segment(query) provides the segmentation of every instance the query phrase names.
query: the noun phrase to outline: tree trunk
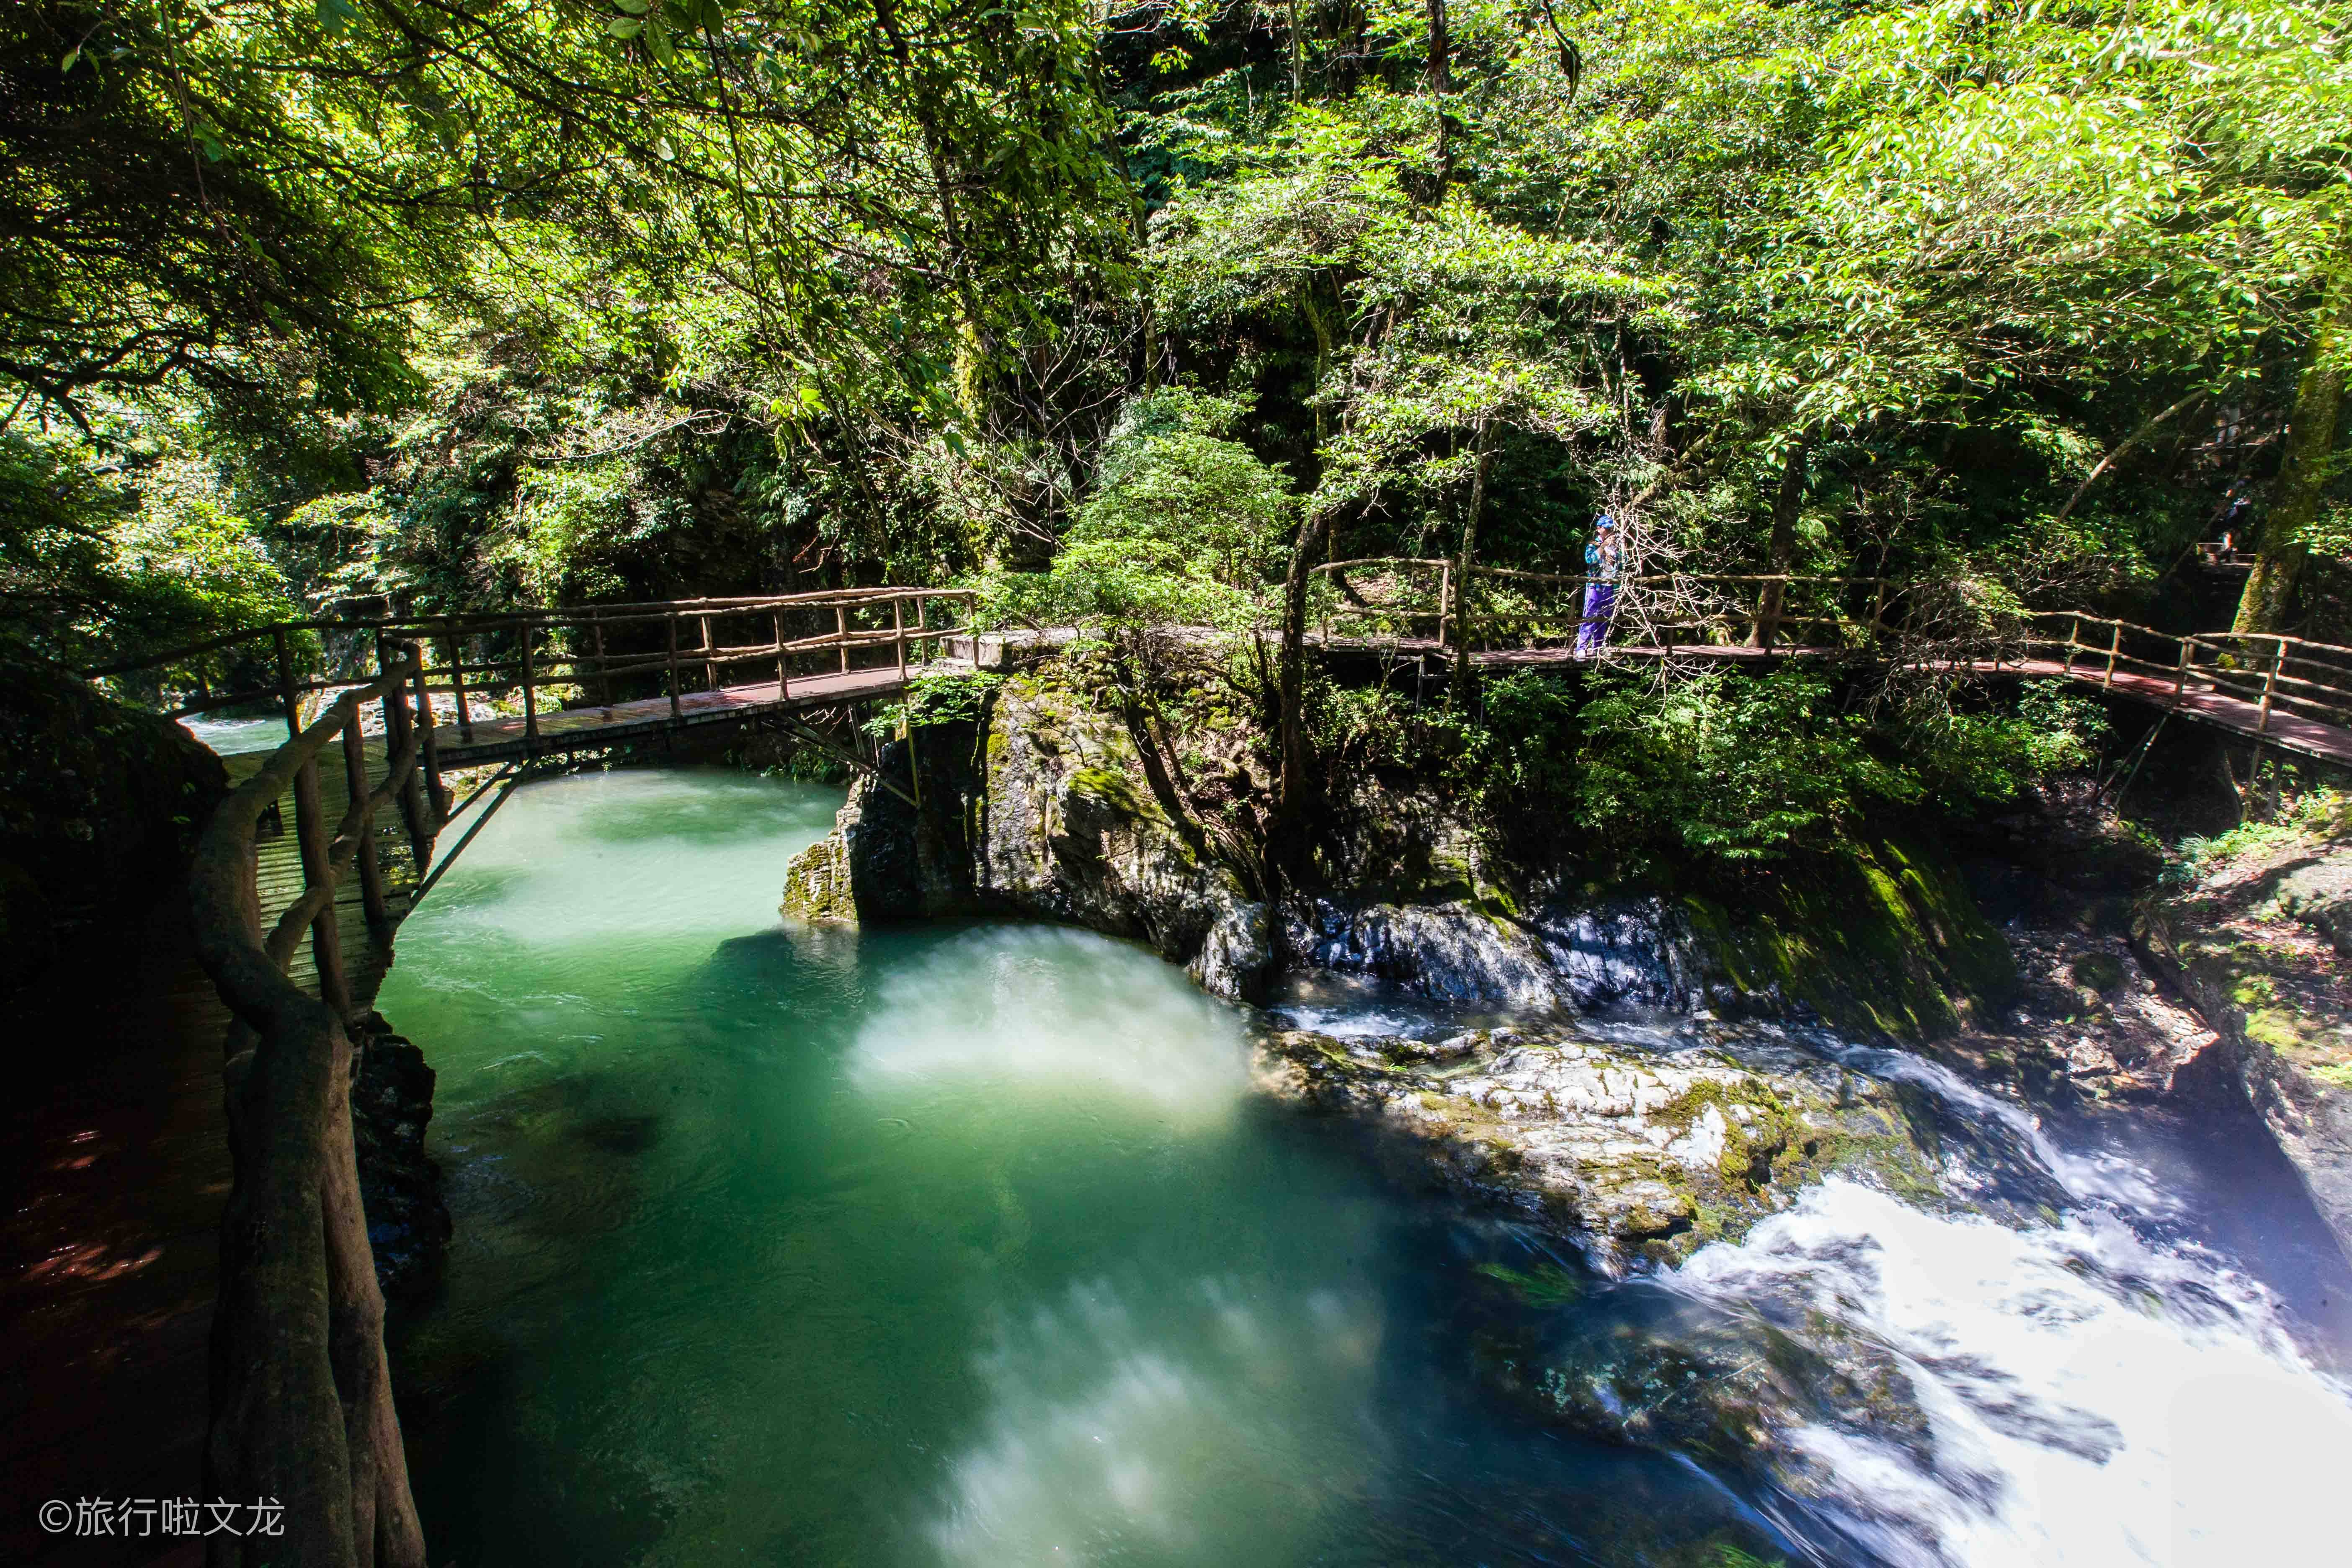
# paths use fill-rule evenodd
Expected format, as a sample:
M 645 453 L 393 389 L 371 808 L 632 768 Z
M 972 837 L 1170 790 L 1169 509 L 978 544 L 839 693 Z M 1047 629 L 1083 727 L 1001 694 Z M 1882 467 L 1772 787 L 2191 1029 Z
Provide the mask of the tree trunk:
M 1437 150 L 1438 176 L 1435 201 L 1441 201 L 1451 175 L 1451 152 L 1449 129 L 1444 98 L 1451 90 L 1448 29 L 1445 0 L 1428 0 L 1429 38 L 1426 74 L 1427 89 L 1435 101 L 1437 116 Z
M 2335 361 L 2352 307 L 2352 265 L 2345 265 L 2332 278 L 2309 359 L 2299 383 L 2280 471 L 2232 628 L 2239 633 L 2276 633 L 2284 628 L 2297 578 L 2309 552 L 2301 534 L 2315 516 L 2328 470 L 2344 391 L 2345 373 Z
M 1300 297 L 1302 310 L 1316 338 L 1313 388 L 1310 393 L 1318 459 L 1321 447 L 1327 436 L 1328 412 L 1318 399 L 1322 382 L 1328 373 L 1334 353 L 1334 343 L 1329 325 L 1316 301 L 1314 279 L 1310 277 L 1302 287 Z
M 957 342 L 955 373 L 959 394 L 966 416 L 976 424 L 983 411 L 982 382 L 989 355 L 980 300 L 955 196 L 955 183 L 948 157 L 948 139 L 935 115 L 930 99 L 915 68 L 910 48 L 899 25 L 894 0 L 876 0 L 876 17 L 896 58 L 921 136 L 940 213 L 942 239 L 963 321 Z
M 1303 100 L 1303 39 L 1298 0 L 1287 0 L 1287 23 L 1291 94 L 1294 104 Z
M 1466 710 L 1471 696 L 1470 651 L 1470 626 L 1466 610 L 1472 580 L 1470 576 L 1492 447 L 1493 422 L 1481 423 L 1473 440 L 1475 453 L 1471 492 L 1465 515 L 1459 555 L 1454 574 L 1456 655 L 1452 679 L 1453 700 L 1458 710 Z
M 1307 756 L 1301 713 L 1303 678 L 1303 643 L 1307 616 L 1307 586 L 1316 555 L 1330 528 L 1330 515 L 1319 511 L 1310 514 L 1295 545 L 1286 578 L 1278 679 L 1282 765 L 1278 800 L 1280 835 L 1286 837 L 1306 801 Z
M 1785 578 L 1793 560 L 1794 527 L 1801 504 L 1804 484 L 1804 462 L 1808 443 L 1801 437 L 1791 444 L 1774 506 L 1768 557 L 1768 574 Z M 1776 636 L 1785 603 L 1785 582 L 1775 581 L 1765 584 L 1748 644 L 1769 649 Z

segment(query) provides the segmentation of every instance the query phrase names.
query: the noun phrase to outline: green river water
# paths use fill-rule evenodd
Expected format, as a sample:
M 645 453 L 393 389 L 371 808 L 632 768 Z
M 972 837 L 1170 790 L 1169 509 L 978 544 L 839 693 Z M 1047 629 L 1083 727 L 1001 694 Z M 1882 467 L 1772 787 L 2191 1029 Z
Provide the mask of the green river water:
M 396 1340 L 404 1412 L 437 1563 L 1268 1563 L 1577 1560 L 1575 1539 L 1750 1541 L 1738 1503 L 1671 1463 L 1590 1447 L 1517 1425 L 1478 1394 L 1432 1281 L 1513 1240 L 1460 1229 L 1385 1194 L 1353 1159 L 1247 1100 L 1243 1018 L 1144 950 L 1059 927 L 970 924 L 866 933 L 786 931 L 774 910 L 786 859 L 829 827 L 839 792 L 712 771 L 584 775 L 522 791 L 410 922 L 380 1005 L 439 1070 L 434 1140 L 457 1227 L 442 1297 Z

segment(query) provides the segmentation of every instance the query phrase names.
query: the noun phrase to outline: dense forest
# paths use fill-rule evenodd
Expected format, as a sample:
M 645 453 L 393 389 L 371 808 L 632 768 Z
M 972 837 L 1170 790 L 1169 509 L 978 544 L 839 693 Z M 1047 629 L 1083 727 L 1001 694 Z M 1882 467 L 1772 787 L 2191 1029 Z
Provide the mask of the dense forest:
M 1594 3 L 1092 6 L 925 0 L 172 0 L 143 5 L 38 0 L 0 17 L 0 627 L 13 650 L 83 668 L 231 628 L 383 597 L 411 614 L 875 583 L 973 583 L 1000 618 L 1269 626 L 1294 557 L 1444 556 L 1572 574 L 1598 511 L 1625 522 L 1635 570 L 1847 573 L 1938 585 L 1945 626 L 1992 635 L 2021 606 L 2095 606 L 2162 626 L 2228 626 L 2352 641 L 2352 492 L 2335 440 L 2352 305 L 2352 11 L 2335 0 Z M 1897 700 L 1796 674 L 1752 683 L 1627 684 L 1580 718 L 1591 809 L 1639 813 L 1674 791 L 1692 845 L 1741 854 L 1817 818 L 1842 798 L 1993 791 L 2067 752 L 2083 716 L 1960 712 L 1946 693 Z M 1557 748 L 1477 749 L 1549 724 L 1542 683 L 1517 682 L 1439 739 L 1486 780 L 1526 780 Z M 2224 599 L 2186 568 L 2195 543 L 2229 534 L 2261 558 Z M 1390 733 L 1361 701 L 1325 693 L 1315 721 L 1329 747 Z

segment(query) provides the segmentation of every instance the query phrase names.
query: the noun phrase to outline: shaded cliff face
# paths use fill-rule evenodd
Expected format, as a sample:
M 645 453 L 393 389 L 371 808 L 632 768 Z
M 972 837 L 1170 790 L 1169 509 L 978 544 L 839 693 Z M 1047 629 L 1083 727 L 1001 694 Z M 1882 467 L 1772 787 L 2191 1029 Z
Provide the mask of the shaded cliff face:
M 1234 999 L 1258 999 L 1273 973 L 1266 907 L 1250 898 L 1237 871 L 1191 840 L 1153 797 L 1129 731 L 1051 670 L 1003 681 L 977 721 L 923 727 L 882 749 L 879 781 L 863 779 L 838 817 L 835 833 L 795 859 L 786 872 L 783 914 L 806 921 L 887 921 L 952 915 L 995 915 L 1065 921 L 1141 942 L 1188 969 L 1208 991 Z
M 42 968 L 64 931 L 106 915 L 131 896 L 178 873 L 205 820 L 227 788 L 220 761 L 169 721 L 113 703 L 63 668 L 0 653 L 0 989 L 9 988 Z
M 2134 944 L 2142 959 L 2175 983 L 2214 1031 L 2210 1076 L 2245 1096 L 2268 1126 L 2347 1256 L 2352 1259 L 2352 823 L 2338 823 L 2333 831 L 2288 835 L 2206 867 L 2194 886 L 2148 901 L 2135 928 Z

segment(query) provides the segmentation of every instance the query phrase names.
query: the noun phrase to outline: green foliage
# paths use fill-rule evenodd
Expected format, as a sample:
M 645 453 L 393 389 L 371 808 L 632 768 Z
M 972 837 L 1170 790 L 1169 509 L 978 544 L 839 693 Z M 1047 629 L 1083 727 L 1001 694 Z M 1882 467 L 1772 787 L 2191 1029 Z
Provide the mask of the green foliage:
M 986 672 L 958 673 L 928 671 L 915 673 L 909 679 L 906 697 L 898 702 L 875 705 L 860 727 L 872 737 L 886 738 L 898 735 L 910 725 L 918 727 L 972 721 L 980 718 L 1003 677 Z
M 1966 809 L 1980 803 L 2008 801 L 2035 778 L 2094 766 L 2108 726 L 2104 710 L 2095 700 L 2068 692 L 2057 680 L 2026 682 L 2012 711 L 1958 712 L 1939 705 L 1924 718 L 1888 726 L 1929 793 L 1948 807 Z
M 179 493 L 152 479 L 145 495 L 126 481 L 124 461 L 101 465 L 83 444 L 12 433 L 0 437 L 0 640 L 78 666 L 100 665 L 231 629 L 288 617 L 292 608 L 282 574 L 257 545 L 248 521 L 225 512 L 211 495 Z M 186 679 L 203 674 L 217 684 L 230 672 L 218 657 L 198 661 L 178 672 Z
M 1624 681 L 1593 698 L 1587 710 L 1577 809 L 1587 832 L 1618 853 L 1675 847 L 1700 857 L 1735 862 L 1764 859 L 1821 838 L 1869 808 L 1916 800 L 1920 786 L 1874 752 L 1863 720 L 1836 711 L 1828 681 L 1816 672 L 1793 668 L 1750 679 L 1715 670 L 1666 689 Z
M 1177 625 L 1241 628 L 1258 618 L 1257 591 L 1281 566 L 1295 503 L 1280 474 L 1241 445 L 1213 433 L 1241 416 L 1240 405 L 1180 388 L 1164 388 L 1131 401 L 1106 442 L 1095 491 L 1078 513 L 1046 574 L 995 573 L 982 579 L 984 616 L 994 620 L 1124 628 Z

